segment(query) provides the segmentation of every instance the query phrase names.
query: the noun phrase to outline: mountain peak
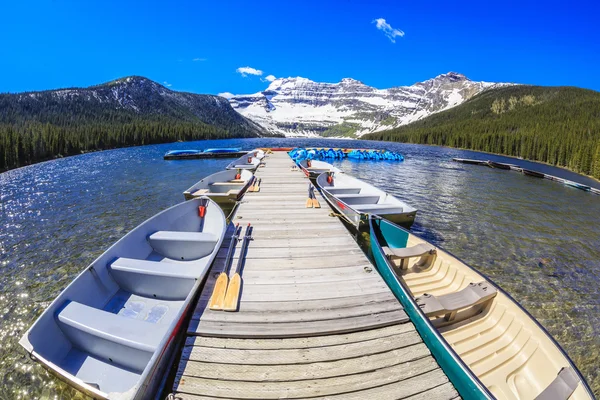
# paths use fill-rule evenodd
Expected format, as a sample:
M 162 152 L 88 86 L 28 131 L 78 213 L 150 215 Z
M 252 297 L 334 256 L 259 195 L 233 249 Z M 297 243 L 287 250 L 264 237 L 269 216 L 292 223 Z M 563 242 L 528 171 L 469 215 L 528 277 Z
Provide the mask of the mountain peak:
M 120 78 L 104 83 L 89 87 L 92 88 L 107 87 L 127 85 L 136 86 L 144 86 L 148 85 L 155 86 L 163 86 L 147 78 L 142 76 L 133 75 L 129 76 Z
M 339 82 L 342 84 L 358 84 L 363 85 L 365 84 L 361 81 L 351 78 L 344 78 Z
M 447 73 L 436 76 L 433 80 L 448 80 L 457 82 L 460 81 L 471 81 L 463 74 L 458 73 L 456 72 L 452 72 L 452 71 Z
M 449 72 L 410 86 L 402 86 L 385 89 L 380 89 L 369 86 L 353 78 L 345 78 L 336 83 L 315 82 L 309 79 L 301 77 L 278 78 L 271 82 L 266 90 L 250 95 L 233 96 L 230 100 L 232 107 L 242 114 L 271 131 L 292 136 L 327 136 L 343 134 L 350 137 L 359 137 L 364 134 L 381 130 L 391 129 L 423 118 L 433 113 L 451 108 L 496 85 L 489 82 L 476 82 L 457 72 Z

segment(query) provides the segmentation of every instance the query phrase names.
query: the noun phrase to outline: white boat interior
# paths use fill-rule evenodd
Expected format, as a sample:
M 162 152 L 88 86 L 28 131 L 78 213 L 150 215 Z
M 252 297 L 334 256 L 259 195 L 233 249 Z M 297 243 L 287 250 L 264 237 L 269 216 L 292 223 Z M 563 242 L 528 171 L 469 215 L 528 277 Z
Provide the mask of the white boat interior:
M 412 215 L 414 219 L 417 209 L 396 198 L 392 195 L 365 182 L 344 173 L 336 173 L 332 174 L 324 173 L 317 178 L 317 185 L 326 192 L 358 213 L 369 213 L 378 215 L 393 220 L 393 216 Z
M 118 241 L 88 267 L 59 295 L 21 339 L 20 344 L 33 356 L 64 379 L 88 394 L 98 398 L 115 398 L 122 399 L 139 398 L 139 394 L 147 385 L 173 336 L 178 325 L 220 247 L 225 231 L 225 218 L 219 206 L 205 197 L 178 204 L 160 213 L 141 224 Z M 199 216 L 199 207 L 204 207 L 204 217 Z
M 513 400 L 532 399 L 561 400 L 589 399 L 593 397 L 580 376 L 566 355 L 543 328 L 509 296 L 476 271 L 451 255 L 406 231 L 405 248 L 382 244 L 382 249 L 389 261 L 393 264 L 395 273 L 405 284 L 417 305 L 463 361 L 496 398 Z
M 298 163 L 302 169 L 309 172 L 311 176 L 312 175 L 317 176 L 325 172 L 331 172 L 342 173 L 342 171 L 331 164 L 323 161 L 317 160 L 303 160 Z
M 264 157 L 264 151 L 258 149 L 247 153 L 247 154 L 235 160 L 229 164 L 226 168 L 227 170 L 234 169 L 244 169 L 255 170 L 259 166 L 261 161 Z
M 231 169 L 229 170 L 221 171 L 206 177 L 195 184 L 184 192 L 184 198 L 189 199 L 196 197 L 206 196 L 219 203 L 221 200 L 225 201 L 228 199 L 235 199 L 246 190 L 254 175 L 250 170 L 241 170 Z

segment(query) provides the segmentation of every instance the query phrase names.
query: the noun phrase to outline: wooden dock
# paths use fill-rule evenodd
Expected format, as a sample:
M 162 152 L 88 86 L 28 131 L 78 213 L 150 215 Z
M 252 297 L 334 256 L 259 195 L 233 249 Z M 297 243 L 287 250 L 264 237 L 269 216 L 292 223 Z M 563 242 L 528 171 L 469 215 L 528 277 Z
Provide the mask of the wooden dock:
M 276 153 L 265 159 L 265 166 L 258 169 L 257 176 L 262 179 L 260 192 L 246 194 L 233 220 L 243 225 L 251 223 L 254 229 L 242 273 L 243 285 L 239 310 L 235 312 L 213 311 L 206 308 L 217 276 L 222 271 L 229 241 L 227 237 L 201 294 L 189 327 L 172 392 L 175 399 L 297 399 L 301 398 L 354 399 L 457 399 L 458 394 L 425 345 L 399 303 L 352 237 L 321 196 L 316 194 L 322 208 L 305 208 L 309 180 L 299 171 L 291 171 L 292 162 L 286 153 Z M 240 249 L 238 244 L 232 265 L 237 265 Z

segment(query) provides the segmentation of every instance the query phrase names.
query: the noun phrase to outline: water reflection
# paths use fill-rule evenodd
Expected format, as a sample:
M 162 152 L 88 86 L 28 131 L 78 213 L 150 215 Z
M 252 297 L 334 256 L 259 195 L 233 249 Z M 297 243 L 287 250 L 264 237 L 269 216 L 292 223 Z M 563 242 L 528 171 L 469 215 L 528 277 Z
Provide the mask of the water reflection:
M 312 145 L 385 148 L 405 154 L 405 163 L 338 160 L 338 166 L 350 173 L 387 190 L 421 210 L 412 231 L 450 251 L 488 275 L 524 305 L 563 345 L 592 385 L 596 394 L 600 394 L 600 288 L 600 197 L 546 180 L 527 177 L 518 173 L 450 162 L 452 157 L 504 160 L 497 157 L 438 147 L 347 141 L 261 139 L 242 141 L 217 141 L 150 146 L 95 153 L 47 162 L 0 175 L 0 398 L 70 398 L 80 395 L 49 376 L 17 346 L 17 340 L 54 297 L 87 265 L 110 245 L 144 220 L 165 208 L 183 200 L 182 192 L 202 177 L 225 168 L 229 160 L 164 161 L 161 156 L 169 149 L 216 147 L 237 147 Z M 566 173 L 546 166 L 535 166 L 555 175 Z

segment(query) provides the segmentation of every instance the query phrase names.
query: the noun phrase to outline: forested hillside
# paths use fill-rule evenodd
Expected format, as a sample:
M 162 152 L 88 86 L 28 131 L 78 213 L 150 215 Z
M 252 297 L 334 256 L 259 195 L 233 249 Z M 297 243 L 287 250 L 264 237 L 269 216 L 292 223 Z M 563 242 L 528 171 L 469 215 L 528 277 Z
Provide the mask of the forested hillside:
M 148 79 L 139 77 L 129 77 L 92 87 L 14 94 L 0 94 L 0 171 L 58 157 L 78 154 L 89 151 L 166 142 L 237 137 L 255 137 L 265 134 L 264 130 L 232 109 L 227 100 L 221 97 L 172 91 Z
M 520 85 L 489 90 L 452 109 L 432 115 L 422 120 L 392 130 L 373 133 L 364 137 L 368 139 L 439 145 L 483 151 L 521 157 L 565 167 L 577 172 L 600 178 L 600 92 L 570 87 L 545 87 Z

